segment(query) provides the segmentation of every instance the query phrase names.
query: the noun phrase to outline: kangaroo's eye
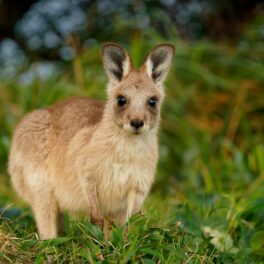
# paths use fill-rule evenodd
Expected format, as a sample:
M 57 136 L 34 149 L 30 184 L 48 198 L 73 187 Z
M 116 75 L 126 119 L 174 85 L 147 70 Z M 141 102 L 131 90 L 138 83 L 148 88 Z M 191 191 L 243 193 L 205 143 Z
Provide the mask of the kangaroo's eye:
M 147 101 L 149 102 L 147 102 L 150 107 L 155 108 L 157 104 L 158 100 L 156 97 L 152 97 Z
M 123 106 L 127 103 L 127 101 L 125 97 L 121 95 L 120 94 L 117 98 L 117 102 L 118 106 L 122 107 Z

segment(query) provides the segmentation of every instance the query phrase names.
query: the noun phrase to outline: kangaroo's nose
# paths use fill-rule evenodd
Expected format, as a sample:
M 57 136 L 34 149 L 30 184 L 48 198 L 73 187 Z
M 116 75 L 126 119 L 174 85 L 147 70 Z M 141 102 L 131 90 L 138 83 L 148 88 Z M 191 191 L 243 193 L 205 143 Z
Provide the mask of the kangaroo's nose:
M 131 120 L 130 123 L 131 127 L 132 127 L 137 130 L 142 127 L 144 126 L 144 122 L 143 121 L 138 119 L 133 119 L 135 120 Z

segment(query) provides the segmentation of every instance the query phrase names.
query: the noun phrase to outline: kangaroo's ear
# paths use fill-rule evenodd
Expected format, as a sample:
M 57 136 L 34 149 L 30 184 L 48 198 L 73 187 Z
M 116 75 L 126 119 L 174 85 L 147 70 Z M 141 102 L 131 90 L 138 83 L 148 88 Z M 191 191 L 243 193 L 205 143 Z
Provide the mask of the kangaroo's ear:
M 166 77 L 171 67 L 174 54 L 174 46 L 169 44 L 161 44 L 152 49 L 146 58 L 144 63 L 142 67 L 144 67 L 147 74 L 157 85 L 162 85 L 162 84 Z
M 108 76 L 110 81 L 114 82 L 118 82 L 122 80 L 123 78 L 127 76 L 131 69 L 131 60 L 128 54 L 125 49 L 124 50 L 121 46 L 114 44 L 111 43 L 103 45 L 102 50 L 104 68 Z

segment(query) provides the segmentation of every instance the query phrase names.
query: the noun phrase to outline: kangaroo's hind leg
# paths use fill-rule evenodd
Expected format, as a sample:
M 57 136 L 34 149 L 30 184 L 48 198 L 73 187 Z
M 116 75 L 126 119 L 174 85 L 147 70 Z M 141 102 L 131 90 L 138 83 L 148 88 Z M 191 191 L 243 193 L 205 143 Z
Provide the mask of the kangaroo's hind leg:
M 58 234 L 58 219 L 59 213 L 57 203 L 54 198 L 51 192 L 42 192 L 44 193 L 39 193 L 37 197 L 34 197 L 34 200 L 32 206 L 33 211 L 37 225 L 39 235 L 42 240 L 55 238 Z

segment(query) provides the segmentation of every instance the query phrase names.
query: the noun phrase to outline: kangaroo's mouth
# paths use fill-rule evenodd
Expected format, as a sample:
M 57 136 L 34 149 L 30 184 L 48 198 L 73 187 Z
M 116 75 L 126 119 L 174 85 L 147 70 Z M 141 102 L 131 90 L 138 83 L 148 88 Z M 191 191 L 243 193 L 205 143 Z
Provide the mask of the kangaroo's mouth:
M 132 129 L 132 133 L 137 135 L 142 133 L 142 129 Z

